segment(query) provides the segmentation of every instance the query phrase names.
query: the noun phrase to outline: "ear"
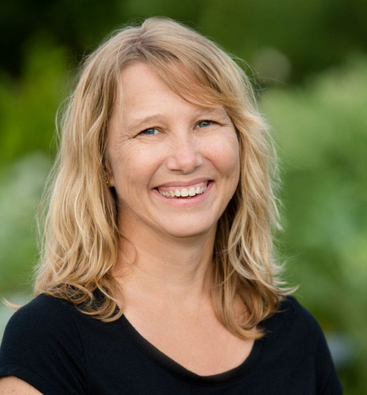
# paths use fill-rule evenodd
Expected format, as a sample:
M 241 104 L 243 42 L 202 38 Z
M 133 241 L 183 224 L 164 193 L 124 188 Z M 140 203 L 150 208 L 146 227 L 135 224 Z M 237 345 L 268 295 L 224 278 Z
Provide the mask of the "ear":
M 105 165 L 105 177 L 108 187 L 115 187 L 115 182 L 112 167 L 109 160 L 107 159 L 106 158 Z

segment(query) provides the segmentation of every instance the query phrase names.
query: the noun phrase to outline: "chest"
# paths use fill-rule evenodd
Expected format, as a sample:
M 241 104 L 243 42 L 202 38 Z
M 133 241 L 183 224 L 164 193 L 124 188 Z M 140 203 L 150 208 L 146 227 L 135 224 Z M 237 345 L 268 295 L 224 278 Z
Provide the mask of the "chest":
M 145 332 L 140 328 L 141 334 L 124 316 L 116 322 L 108 324 L 93 321 L 94 330 L 87 329 L 81 330 L 81 340 L 83 345 L 88 395 L 117 394 L 123 393 L 128 394 L 206 394 L 257 395 L 261 394 L 274 395 L 294 394 L 305 395 L 316 394 L 316 384 L 314 372 L 314 363 L 304 343 L 289 337 L 285 327 L 280 331 L 270 330 L 265 338 L 255 341 L 250 348 L 245 343 L 234 341 L 227 333 L 209 325 L 205 326 L 183 326 L 177 331 L 168 323 L 160 328 L 150 321 L 151 332 Z M 236 357 L 238 362 L 230 364 Z
M 250 354 L 254 344 L 254 340 L 240 339 L 231 333 L 219 322 L 215 319 L 210 319 L 206 321 L 200 321 L 195 323 L 179 322 L 167 322 L 166 326 L 161 323 L 153 323 L 147 328 L 142 326 L 139 334 L 149 342 L 156 349 L 179 365 L 190 371 L 202 376 L 208 376 L 222 373 L 235 368 L 244 362 Z

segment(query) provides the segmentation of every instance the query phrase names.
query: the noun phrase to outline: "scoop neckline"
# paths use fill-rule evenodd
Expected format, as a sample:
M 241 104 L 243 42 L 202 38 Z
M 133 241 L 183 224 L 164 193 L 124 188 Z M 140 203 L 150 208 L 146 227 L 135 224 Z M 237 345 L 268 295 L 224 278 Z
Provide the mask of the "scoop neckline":
M 204 385 L 214 385 L 223 384 L 241 377 L 249 372 L 254 368 L 262 353 L 265 345 L 266 339 L 265 337 L 255 340 L 249 355 L 240 365 L 227 371 L 213 375 L 203 376 L 189 370 L 165 354 L 141 335 L 123 314 L 118 321 L 122 324 L 126 334 L 135 346 L 152 361 L 171 374 L 186 381 Z

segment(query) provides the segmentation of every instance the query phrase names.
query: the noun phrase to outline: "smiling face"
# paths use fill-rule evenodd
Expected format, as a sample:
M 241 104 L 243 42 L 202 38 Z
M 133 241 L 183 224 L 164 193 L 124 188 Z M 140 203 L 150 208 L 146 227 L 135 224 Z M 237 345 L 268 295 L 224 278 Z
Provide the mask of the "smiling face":
M 217 222 L 235 191 L 239 180 L 239 146 L 234 126 L 224 109 L 220 106 L 208 109 L 191 104 L 174 93 L 149 66 L 143 63 L 137 63 L 127 67 L 121 74 L 121 90 L 115 106 L 108 133 L 108 157 L 109 185 L 115 187 L 118 200 L 119 222 L 120 231 L 128 237 L 133 232 L 140 234 L 151 232 L 160 236 L 186 237 L 215 232 Z

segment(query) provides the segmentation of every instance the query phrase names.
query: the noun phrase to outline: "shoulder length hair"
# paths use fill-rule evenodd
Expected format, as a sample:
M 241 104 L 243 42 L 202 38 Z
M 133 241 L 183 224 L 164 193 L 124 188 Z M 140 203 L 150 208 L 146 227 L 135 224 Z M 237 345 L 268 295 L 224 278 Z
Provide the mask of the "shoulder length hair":
M 191 29 L 167 18 L 149 18 L 139 27 L 129 26 L 118 31 L 89 56 L 81 69 L 77 85 L 64 114 L 61 126 L 62 138 L 49 189 L 47 214 L 44 232 L 42 255 L 36 274 L 35 295 L 44 293 L 68 300 L 84 313 L 106 322 L 115 320 L 123 314 L 123 309 L 118 310 L 114 296 L 117 285 L 112 275 L 116 262 L 119 236 L 116 197 L 106 183 L 106 153 L 108 125 L 116 98 L 122 69 L 135 62 L 143 62 L 149 65 L 172 90 L 187 101 L 206 107 L 221 105 L 225 108 L 236 129 L 240 147 L 241 172 L 239 186 L 218 224 L 213 259 L 213 299 L 218 319 L 234 334 L 242 338 L 260 338 L 262 333 L 259 323 L 277 311 L 281 299 L 286 293 L 279 278 L 279 267 L 274 260 L 273 231 L 277 226 L 277 212 L 274 188 L 277 177 L 275 155 L 268 134 L 268 128 L 257 108 L 252 88 L 244 72 L 231 58 L 214 43 Z M 234 310 L 234 300 L 240 297 L 247 310 L 246 319 L 239 320 Z

